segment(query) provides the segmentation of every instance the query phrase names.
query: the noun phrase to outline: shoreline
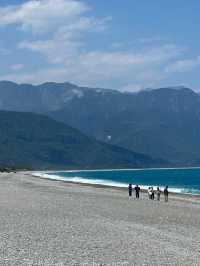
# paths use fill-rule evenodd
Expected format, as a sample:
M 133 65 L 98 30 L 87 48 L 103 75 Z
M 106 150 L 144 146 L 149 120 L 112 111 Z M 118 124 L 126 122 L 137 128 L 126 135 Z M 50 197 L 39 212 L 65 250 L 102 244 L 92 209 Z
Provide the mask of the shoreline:
M 72 184 L 85 187 L 105 188 L 113 190 L 127 191 L 127 189 L 128 185 L 123 187 L 112 185 L 93 183 L 82 182 L 65 180 L 65 178 L 56 178 L 48 176 L 47 171 L 35 171 L 33 172 L 24 172 L 22 173 L 30 174 L 32 177 L 55 182 L 55 181 L 64 183 L 65 184 Z M 196 203 L 200 203 L 200 195 L 196 194 L 186 193 L 169 191 L 169 197 L 172 199 L 178 200 L 193 201 Z M 141 193 L 146 194 L 147 194 L 147 189 L 145 188 L 141 188 Z M 47 175 L 45 177 L 41 175 L 35 175 L 36 173 L 41 174 L 39 173 L 43 173 Z M 163 191 L 161 191 L 161 195 L 163 195 Z M 52 171 L 48 171 L 49 174 Z M 134 194 L 134 189 L 133 191 L 133 196 Z M 53 171 L 54 173 L 56 172 L 54 171 Z M 59 172 L 61 171 L 56 171 Z
M 161 262 L 165 265 L 195 266 L 199 264 L 200 205 L 198 200 L 192 196 L 169 195 L 169 202 L 165 203 L 162 197 L 160 202 L 149 200 L 146 194 L 141 193 L 141 200 L 128 199 L 128 192 L 125 188 L 121 188 L 98 185 L 73 183 L 33 176 L 31 171 L 12 173 L 0 173 L 0 231 L 2 238 L 0 265 L 46 265 L 50 266 L 61 265 L 140 265 L 159 266 Z
M 48 173 L 53 172 L 86 172 L 105 171 L 137 171 L 154 170 L 171 170 L 192 169 L 200 169 L 200 166 L 189 166 L 187 167 L 163 167 L 157 168 L 159 167 L 153 168 L 122 168 L 116 169 L 118 168 L 106 169 L 107 168 L 103 169 L 75 169 L 71 170 L 67 169 L 55 170 L 34 170 L 30 172 L 45 172 L 43 173 L 50 172 Z

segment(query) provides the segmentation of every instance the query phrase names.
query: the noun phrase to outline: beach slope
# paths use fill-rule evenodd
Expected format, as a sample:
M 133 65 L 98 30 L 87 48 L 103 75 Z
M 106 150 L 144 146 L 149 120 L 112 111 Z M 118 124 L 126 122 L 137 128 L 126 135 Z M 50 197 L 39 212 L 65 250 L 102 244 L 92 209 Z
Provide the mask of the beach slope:
M 148 200 L 146 194 L 142 194 L 142 199 L 137 201 L 133 199 L 129 200 L 127 196 L 127 191 L 118 189 L 86 186 L 42 179 L 33 176 L 29 173 L 0 174 L 0 265 L 45 265 L 49 266 L 54 265 L 99 265 L 150 265 L 154 266 L 159 265 L 200 265 L 200 204 L 198 199 L 179 196 L 174 197 L 167 203 Z

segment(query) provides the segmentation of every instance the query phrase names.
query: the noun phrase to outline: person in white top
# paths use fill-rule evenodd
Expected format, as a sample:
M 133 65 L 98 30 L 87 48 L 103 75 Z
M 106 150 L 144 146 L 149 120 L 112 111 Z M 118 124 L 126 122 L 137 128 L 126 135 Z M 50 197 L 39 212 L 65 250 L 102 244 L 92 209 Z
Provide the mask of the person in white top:
M 150 186 L 148 189 L 148 193 L 149 199 L 152 199 L 152 190 Z

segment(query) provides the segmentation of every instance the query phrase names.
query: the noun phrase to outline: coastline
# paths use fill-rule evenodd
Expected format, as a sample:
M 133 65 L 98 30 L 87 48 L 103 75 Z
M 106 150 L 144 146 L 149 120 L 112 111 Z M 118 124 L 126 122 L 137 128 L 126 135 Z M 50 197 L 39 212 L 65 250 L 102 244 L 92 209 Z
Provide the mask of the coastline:
M 91 171 L 89 172 L 101 171 L 124 171 L 124 170 L 128 171 L 132 171 L 132 170 L 136 171 L 153 170 L 166 170 L 187 169 L 200 169 L 200 166 L 190 166 L 186 167 L 165 167 L 147 168 L 122 168 L 116 169 L 118 168 L 108 169 L 109 168 L 101 169 L 102 168 L 98 169 L 77 169 L 69 170 L 65 169 L 57 170 L 41 170 L 30 171 L 33 172 L 63 172 L 61 171 L 66 172 L 84 172 Z
M 0 233 L 1 237 L 0 260 L 0 265 L 46 265 L 50 266 L 61 265 L 96 265 L 124 265 L 128 266 L 139 265 L 160 266 L 161 260 L 163 265 L 178 266 L 199 265 L 200 205 L 197 199 L 180 195 L 170 195 L 169 202 L 165 203 L 162 197 L 160 202 L 149 200 L 145 193 L 141 193 L 141 200 L 129 199 L 125 188 L 107 187 L 84 184 L 78 184 L 36 177 L 32 176 L 32 172 L 19 172 L 15 173 L 0 173 Z
M 44 179 L 48 179 L 46 180 L 53 181 L 62 182 L 68 184 L 74 184 L 80 186 L 92 187 L 97 188 L 103 188 L 119 190 L 123 191 L 127 191 L 128 184 L 123 186 L 114 185 L 115 182 L 113 182 L 113 185 L 111 185 L 100 183 L 94 181 L 94 183 L 88 182 L 80 182 L 75 180 L 75 181 L 70 180 L 70 181 L 63 177 L 64 178 L 57 176 L 51 176 L 47 174 L 49 173 L 53 173 L 60 172 L 62 171 L 36 171 L 30 172 L 28 171 L 27 173 L 34 177 Z M 179 200 L 192 201 L 196 203 L 200 203 L 200 196 L 199 194 L 195 194 L 179 192 L 170 191 L 170 198 L 173 200 Z M 147 188 L 142 187 L 140 191 L 144 194 L 147 194 Z M 80 171 L 72 170 L 75 172 L 82 172 L 80 169 Z M 161 196 L 163 193 L 163 191 L 161 191 Z M 93 171 L 99 171 L 97 170 L 90 170 Z

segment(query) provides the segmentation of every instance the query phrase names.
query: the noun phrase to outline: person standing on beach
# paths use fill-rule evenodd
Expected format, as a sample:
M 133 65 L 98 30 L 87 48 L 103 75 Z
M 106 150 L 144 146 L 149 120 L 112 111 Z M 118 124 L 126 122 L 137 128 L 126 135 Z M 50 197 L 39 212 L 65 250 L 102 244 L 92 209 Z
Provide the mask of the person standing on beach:
M 151 187 L 149 187 L 148 190 L 148 196 L 150 200 L 152 196 L 152 194 Z
M 135 187 L 136 199 L 139 199 L 140 194 L 139 196 L 140 192 L 140 188 L 137 184 Z
M 153 187 L 151 188 L 152 192 L 152 200 L 154 200 L 155 193 L 154 192 L 154 188 Z
M 157 197 L 157 201 L 160 201 L 160 198 L 161 192 L 159 187 L 158 186 L 156 191 Z
M 164 190 L 164 194 L 165 202 L 168 202 L 168 194 L 169 194 L 168 190 L 168 186 L 166 186 Z
M 132 195 L 132 184 L 130 183 L 128 187 L 129 197 L 133 196 Z

